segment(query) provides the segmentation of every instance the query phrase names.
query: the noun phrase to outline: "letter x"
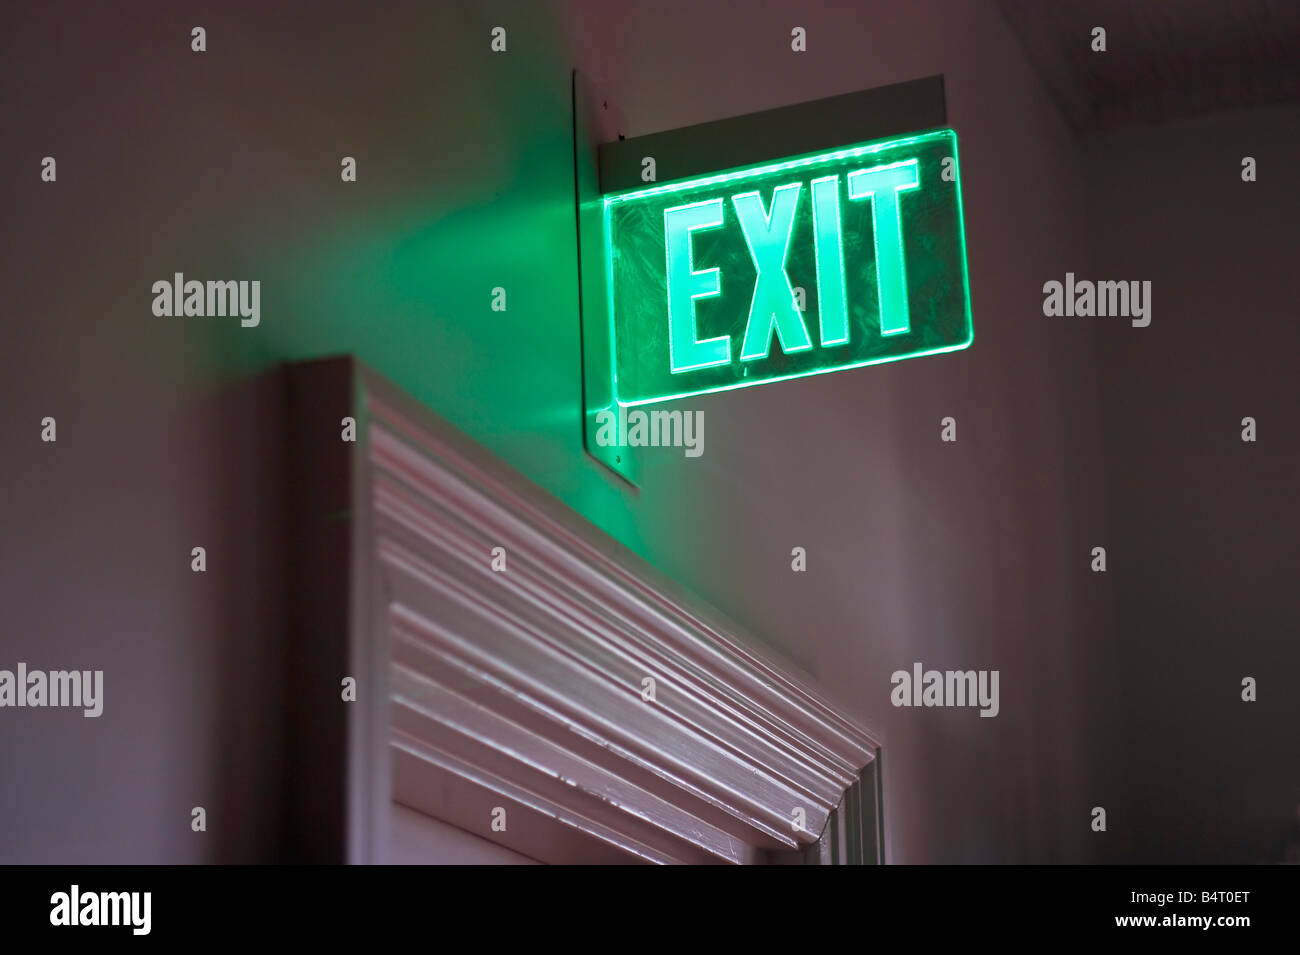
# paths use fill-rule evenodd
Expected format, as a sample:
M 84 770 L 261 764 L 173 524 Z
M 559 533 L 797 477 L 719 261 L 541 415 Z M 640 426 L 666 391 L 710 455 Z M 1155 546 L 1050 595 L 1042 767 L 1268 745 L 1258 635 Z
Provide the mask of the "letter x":
M 801 185 L 795 183 L 775 188 L 770 213 L 765 210 L 758 191 L 733 196 L 732 201 L 757 272 L 757 276 L 741 353 L 741 361 L 748 361 L 766 357 L 770 349 L 772 330 L 774 325 L 783 351 L 787 354 L 811 349 L 812 345 L 802 318 L 796 306 L 793 291 L 785 271 L 785 261 L 793 227 Z

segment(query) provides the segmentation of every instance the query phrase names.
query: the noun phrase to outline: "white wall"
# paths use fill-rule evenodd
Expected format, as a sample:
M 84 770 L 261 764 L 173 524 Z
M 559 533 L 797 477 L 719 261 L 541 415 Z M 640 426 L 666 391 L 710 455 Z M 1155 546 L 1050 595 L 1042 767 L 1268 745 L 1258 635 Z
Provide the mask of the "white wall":
M 277 361 L 350 351 L 810 671 L 886 735 L 888 854 L 896 862 L 1084 860 L 1119 851 L 1131 827 L 1096 838 L 1087 829 L 1091 805 L 1121 805 L 1108 584 L 1087 572 L 1105 474 L 1098 439 L 1093 329 L 1044 320 L 1039 289 L 1047 277 L 1086 268 L 1083 159 L 991 3 L 729 4 L 668 0 L 652 4 L 513 4 L 230 4 L 217 9 L 162 3 L 121 12 L 53 3 L 10 13 L 0 34 L 0 60 L 26 83 L 0 134 L 6 230 L 0 268 L 11 316 L 0 328 L 6 466 L 0 496 L 6 622 L 0 663 L 105 668 L 106 712 L 98 722 L 60 713 L 0 712 L 0 861 L 259 861 L 276 857 L 279 822 L 281 566 L 278 401 L 256 377 Z M 976 342 L 969 351 L 691 400 L 707 414 L 705 456 L 650 458 L 641 490 L 629 492 L 582 453 L 568 72 L 575 64 L 603 77 L 636 134 L 942 72 L 961 143 Z M 151 316 L 149 284 L 180 270 L 195 277 L 261 279 L 263 319 L 259 329 Z M 1001 714 L 891 708 L 889 673 L 912 665 L 1001 670 Z M 209 574 L 190 574 L 189 549 L 209 544 Z M 58 446 L 39 443 L 39 419 L 59 415 Z M 487 31 L 508 25 L 510 52 L 492 55 Z M 58 156 L 58 184 L 39 182 L 39 158 Z M 190 807 L 209 807 L 209 833 L 190 832 Z M 339 183 L 342 155 L 358 157 L 359 182 Z M 793 24 L 808 29 L 808 53 L 788 52 Z M 208 27 L 208 53 L 188 48 L 195 21 Z M 790 573 L 790 548 L 807 547 L 809 572 Z M 957 417 L 959 442 L 939 442 L 939 420 Z M 509 287 L 509 311 L 489 310 L 493 286 Z
M 399 865 L 448 865 L 537 864 L 535 860 L 485 839 L 397 803 L 393 803 L 390 824 L 389 863 Z
M 1082 155 L 992 4 L 922 2 L 854 6 L 833 3 L 747 4 L 743 13 L 722 4 L 584 5 L 571 19 L 584 65 L 601 77 L 634 135 L 937 73 L 945 74 L 950 120 L 960 139 L 976 342 L 964 352 L 688 400 L 680 404 L 706 412 L 706 453 L 696 461 L 662 453 L 649 462 L 640 494 L 622 495 L 636 525 L 623 529 L 599 493 L 583 490 L 578 506 L 807 668 L 886 735 L 887 855 L 898 862 L 1056 861 L 1104 858 L 1127 838 L 1124 827 L 1102 839 L 1091 834 L 1089 809 L 1123 798 L 1113 749 L 1117 741 L 1109 586 L 1089 572 L 1088 551 L 1102 530 L 1103 457 L 1098 441 L 1094 328 L 1049 321 L 1041 313 L 1041 285 L 1049 277 L 1087 268 Z M 918 660 L 928 667 L 1001 670 L 1002 713 L 993 720 L 965 711 L 895 709 L 888 704 L 889 674 Z M 941 444 L 939 419 L 950 414 L 958 421 L 958 443 Z M 807 29 L 808 53 L 792 54 L 788 38 L 794 24 Z M 808 550 L 808 574 L 790 572 L 791 547 Z
M 1118 131 L 1089 140 L 1086 165 L 1094 264 L 1098 277 L 1152 281 L 1152 321 L 1146 329 L 1101 321 L 1109 445 L 1113 467 L 1112 563 L 1125 665 L 1128 741 L 1139 828 L 1135 849 L 1138 860 L 1250 863 L 1281 861 L 1286 841 L 1300 834 L 1296 822 L 1300 796 L 1300 652 L 1296 647 L 1300 608 L 1293 593 L 1300 565 L 1300 512 L 1295 499 L 1300 460 L 1295 416 L 1300 407 L 1300 312 L 1297 308 L 1296 256 L 1300 248 L 1300 107 L 1251 110 Z M 1249 675 L 1259 681 L 1257 702 L 1241 701 L 1241 680 Z M 1256 418 L 1257 442 L 1241 442 L 1242 418 Z M 1241 181 L 1244 156 L 1257 159 L 1257 182 Z

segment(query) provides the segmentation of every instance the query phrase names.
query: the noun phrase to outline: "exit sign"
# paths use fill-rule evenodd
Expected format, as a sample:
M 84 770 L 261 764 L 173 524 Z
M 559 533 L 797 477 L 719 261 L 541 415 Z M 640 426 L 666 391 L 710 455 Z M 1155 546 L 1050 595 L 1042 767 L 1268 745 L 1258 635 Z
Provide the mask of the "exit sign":
M 955 132 L 943 130 L 832 150 L 603 197 L 605 290 L 611 379 L 610 405 L 633 406 L 961 349 L 972 343 L 972 331 Z

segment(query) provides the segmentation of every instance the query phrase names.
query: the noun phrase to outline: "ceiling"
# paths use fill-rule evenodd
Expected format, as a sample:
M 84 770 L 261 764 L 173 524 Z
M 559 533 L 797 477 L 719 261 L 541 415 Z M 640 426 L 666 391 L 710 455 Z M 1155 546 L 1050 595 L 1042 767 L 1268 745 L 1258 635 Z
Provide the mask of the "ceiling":
M 1300 2 L 1294 0 L 998 0 L 1002 12 L 1070 124 L 1082 133 L 1135 124 L 1152 123 L 1211 111 L 1300 102 Z M 1092 52 L 1092 30 L 1099 26 L 1106 29 L 1106 53 Z

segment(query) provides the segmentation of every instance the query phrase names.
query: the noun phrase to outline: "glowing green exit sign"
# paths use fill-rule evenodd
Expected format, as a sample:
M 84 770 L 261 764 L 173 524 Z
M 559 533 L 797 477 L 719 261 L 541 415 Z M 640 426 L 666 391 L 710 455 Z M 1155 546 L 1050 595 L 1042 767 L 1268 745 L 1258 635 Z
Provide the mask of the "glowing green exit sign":
M 605 277 L 612 385 L 609 403 L 630 406 L 960 349 L 972 343 L 972 332 L 955 132 L 941 129 L 603 197 Z

